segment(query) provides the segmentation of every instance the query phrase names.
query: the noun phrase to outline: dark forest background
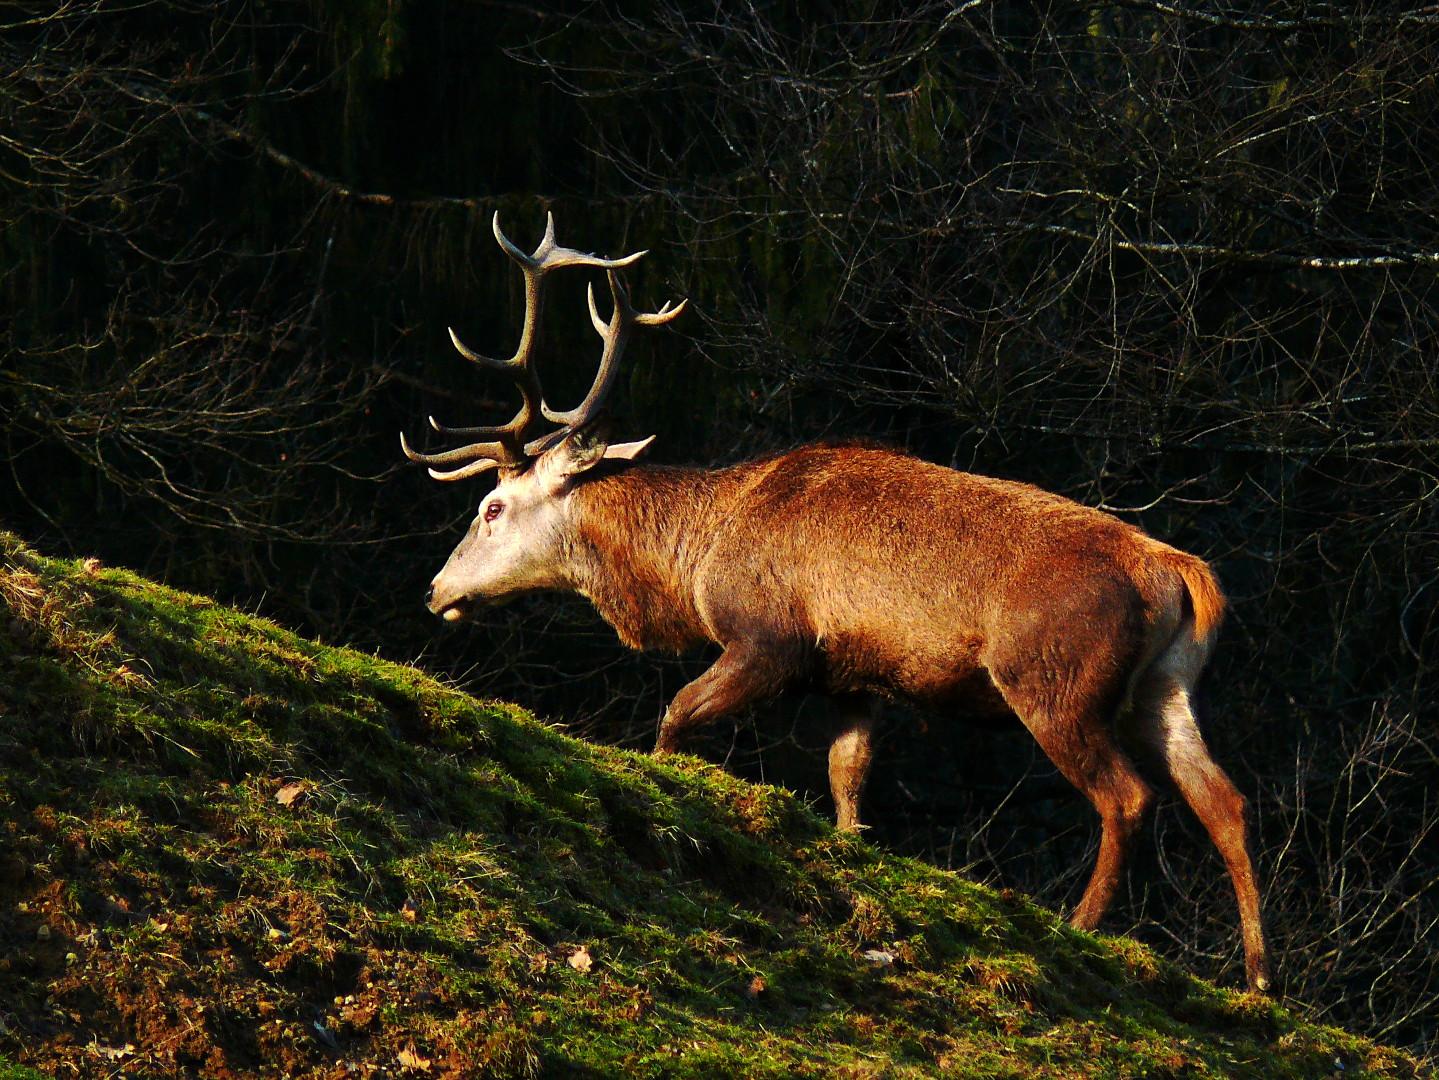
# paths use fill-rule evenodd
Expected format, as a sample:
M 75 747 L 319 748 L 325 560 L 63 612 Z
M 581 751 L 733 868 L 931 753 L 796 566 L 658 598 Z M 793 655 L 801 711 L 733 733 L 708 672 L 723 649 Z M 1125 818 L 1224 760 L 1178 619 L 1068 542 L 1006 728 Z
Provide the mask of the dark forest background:
M 463 425 L 507 418 L 513 390 L 455 357 L 444 328 L 498 354 L 517 336 L 521 285 L 489 233 L 495 209 L 520 245 L 533 246 L 552 208 L 564 243 L 606 253 L 652 249 L 629 279 L 638 307 L 688 295 L 693 313 L 635 339 L 617 400 L 621 435 L 658 434 L 656 461 L 722 463 L 819 437 L 877 437 L 957 467 L 1031 481 L 1108 510 L 1214 562 L 1234 604 L 1207 687 L 1209 740 L 1253 804 L 1282 987 L 1337 1023 L 1432 1052 L 1439 1013 L 1439 746 L 1434 699 L 1439 605 L 1439 9 L 1411 4 L 1136 0 L 1082 3 L 880 3 L 563 5 L 415 0 L 67 0 L 0 10 L 0 402 L 4 418 L 3 524 L 49 551 L 97 556 L 262 612 L 314 635 L 418 662 L 482 694 L 517 699 L 589 738 L 646 748 L 667 699 L 706 659 L 630 655 L 580 599 L 527 600 L 455 632 L 429 617 L 419 600 L 485 487 L 435 484 L 399 458 L 397 431 L 423 436 L 425 414 Z M 1021 730 L 992 730 L 891 707 L 867 804 L 875 843 L 1063 904 L 1077 898 L 1098 836 L 1092 816 Z M 1242 976 L 1234 904 L 1221 864 L 1195 821 L 1168 802 L 1110 924 L 1231 985 Z M 807 791 L 826 814 L 821 705 L 795 699 L 723 726 L 695 749 L 741 773 Z M 579 281 L 555 281 L 546 375 L 562 405 L 583 393 L 598 355 Z

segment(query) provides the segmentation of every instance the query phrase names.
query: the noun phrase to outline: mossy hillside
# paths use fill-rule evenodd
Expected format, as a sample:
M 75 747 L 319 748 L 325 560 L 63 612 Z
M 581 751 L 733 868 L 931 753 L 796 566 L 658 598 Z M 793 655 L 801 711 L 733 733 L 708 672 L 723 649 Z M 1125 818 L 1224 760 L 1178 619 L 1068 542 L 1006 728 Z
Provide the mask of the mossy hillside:
M 0 1080 L 43 1080 L 40 1074 L 31 1069 L 13 1064 L 5 1055 L 0 1054 Z
M 1398 1053 L 1302 1020 L 1271 1001 L 1202 984 L 1132 942 L 1079 935 L 1042 909 L 837 833 L 784 790 L 746 784 L 696 760 L 658 760 L 575 741 L 510 705 L 472 699 L 415 670 L 302 639 L 269 623 L 92 563 L 44 559 L 3 534 L 0 541 L 0 1023 L 0 1077 L 42 1072 L 176 1076 L 317 1075 L 931 1076 L 1414 1076 L 1420 1066 Z

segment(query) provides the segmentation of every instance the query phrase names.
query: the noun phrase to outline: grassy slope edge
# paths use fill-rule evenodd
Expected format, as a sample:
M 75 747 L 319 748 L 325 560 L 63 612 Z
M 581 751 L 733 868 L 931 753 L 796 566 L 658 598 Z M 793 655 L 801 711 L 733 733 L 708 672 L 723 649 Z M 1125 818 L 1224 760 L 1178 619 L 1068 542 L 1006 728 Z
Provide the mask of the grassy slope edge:
M 1418 1076 L 1421 1066 L 1402 1054 L 1303 1020 L 1272 1001 L 1203 984 L 1131 942 L 1079 935 L 1038 907 L 836 833 L 784 791 L 746 784 L 693 760 L 658 761 L 573 740 L 509 705 L 472 699 L 412 669 L 308 641 L 264 621 L 93 563 L 44 559 L 3 533 L 0 540 L 0 982 L 0 1078 L 30 1076 L 27 1066 L 59 1075 L 344 1076 L 604 1075 L 705 1076 Z

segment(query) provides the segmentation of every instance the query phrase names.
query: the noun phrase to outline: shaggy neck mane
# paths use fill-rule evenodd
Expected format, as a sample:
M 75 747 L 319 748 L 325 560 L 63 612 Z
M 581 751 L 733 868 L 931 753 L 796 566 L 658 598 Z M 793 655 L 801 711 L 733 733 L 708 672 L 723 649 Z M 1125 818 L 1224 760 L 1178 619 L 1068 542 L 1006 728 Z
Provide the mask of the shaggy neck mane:
M 626 645 L 635 648 L 683 650 L 706 639 L 704 628 L 694 604 L 694 574 L 722 517 L 722 490 L 728 485 L 726 472 L 654 467 L 629 467 L 585 482 L 572 494 L 572 510 L 578 525 L 569 560 L 577 590 L 588 597 Z

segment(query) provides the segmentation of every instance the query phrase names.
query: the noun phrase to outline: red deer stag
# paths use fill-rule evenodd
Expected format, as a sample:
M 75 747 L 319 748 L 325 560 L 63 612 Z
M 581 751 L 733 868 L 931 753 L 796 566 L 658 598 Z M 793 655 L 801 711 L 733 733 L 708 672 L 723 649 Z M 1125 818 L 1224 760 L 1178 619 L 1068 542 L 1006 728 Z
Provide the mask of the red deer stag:
M 496 214 L 494 235 L 525 275 L 526 311 L 518 349 L 510 360 L 486 359 L 450 335 L 462 356 L 515 378 L 523 399 L 518 413 L 504 426 L 435 430 L 475 441 L 444 453 L 419 454 L 401 437 L 403 452 L 439 480 L 458 480 L 497 468 L 499 482 L 479 503 L 477 516 L 431 585 L 427 607 L 447 620 L 466 619 L 480 606 L 537 590 L 566 590 L 588 597 L 629 647 L 682 650 L 709 640 L 724 650 L 713 666 L 677 694 L 660 724 L 656 753 L 673 752 L 685 733 L 792 686 L 807 687 L 839 698 L 843 718 L 829 753 L 829 772 L 840 828 L 858 827 L 860 791 L 870 762 L 875 695 L 895 695 L 945 713 L 977 710 L 1017 715 L 1059 770 L 1092 802 L 1103 823 L 1097 863 L 1070 922 L 1083 930 L 1096 928 L 1115 894 L 1128 849 L 1155 796 L 1124 748 L 1166 775 L 1205 826 L 1226 864 L 1239 902 L 1249 987 L 1268 987 L 1269 962 L 1246 824 L 1246 802 L 1207 750 L 1190 707 L 1193 690 L 1212 648 L 1226 603 L 1208 564 L 1099 511 L 1024 484 L 958 472 L 886 448 L 818 444 L 727 468 L 700 470 L 634 465 L 650 441 L 610 444 L 598 419 L 632 326 L 668 323 L 685 304 L 642 315 L 634 310 L 616 272 L 645 253 L 609 260 L 555 245 L 552 218 L 537 249 L 528 256 L 503 235 Z M 557 412 L 544 399 L 534 357 L 546 273 L 565 266 L 604 268 L 614 302 L 609 321 L 600 318 L 591 285 L 589 311 L 603 344 L 597 377 L 578 407 Z

